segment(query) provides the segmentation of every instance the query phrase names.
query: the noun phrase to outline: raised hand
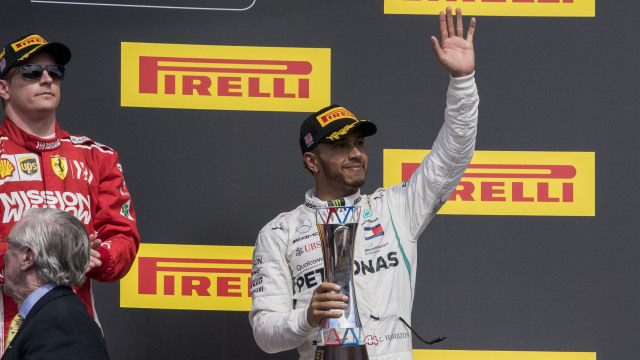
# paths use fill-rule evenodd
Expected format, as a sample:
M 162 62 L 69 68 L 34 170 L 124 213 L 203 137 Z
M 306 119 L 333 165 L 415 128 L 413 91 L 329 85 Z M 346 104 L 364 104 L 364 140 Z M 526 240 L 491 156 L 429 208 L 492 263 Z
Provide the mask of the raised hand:
M 457 7 L 456 12 L 456 23 L 454 29 L 454 22 L 451 8 L 447 6 L 446 13 L 440 11 L 439 18 L 439 24 L 441 39 L 441 45 L 435 36 L 431 37 L 434 51 L 439 61 L 453 77 L 460 77 L 469 75 L 473 73 L 475 66 L 475 60 L 473 44 L 473 37 L 476 26 L 476 19 L 471 17 L 466 39 L 462 36 L 464 35 L 461 10 Z

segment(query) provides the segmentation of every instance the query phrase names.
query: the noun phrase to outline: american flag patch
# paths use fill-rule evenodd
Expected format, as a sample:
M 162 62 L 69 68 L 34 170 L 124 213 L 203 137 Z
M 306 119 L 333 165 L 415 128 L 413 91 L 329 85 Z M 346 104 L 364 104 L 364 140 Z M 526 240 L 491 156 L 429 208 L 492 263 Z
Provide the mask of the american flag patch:
M 307 147 L 313 142 L 313 138 L 311 134 L 309 132 L 304 138 L 305 143 Z

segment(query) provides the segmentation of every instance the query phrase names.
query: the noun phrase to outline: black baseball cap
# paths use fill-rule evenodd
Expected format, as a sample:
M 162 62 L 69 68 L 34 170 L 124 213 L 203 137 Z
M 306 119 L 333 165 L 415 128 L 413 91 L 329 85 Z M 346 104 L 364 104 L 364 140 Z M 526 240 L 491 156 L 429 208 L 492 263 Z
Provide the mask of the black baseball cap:
M 366 120 L 358 120 L 350 111 L 339 105 L 335 104 L 324 108 L 308 116 L 302 123 L 300 131 L 300 147 L 303 154 L 314 149 L 321 141 L 336 141 L 348 134 L 356 128 L 362 131 L 363 136 L 369 136 L 375 134 L 377 130 L 376 126 L 373 122 Z
M 0 52 L 0 79 L 4 78 L 12 67 L 39 53 L 44 52 L 51 54 L 55 60 L 56 64 L 61 65 L 66 65 L 69 61 L 71 57 L 71 53 L 68 47 L 61 43 L 49 43 L 42 36 L 35 34 L 28 34 L 17 39 L 4 46 Z

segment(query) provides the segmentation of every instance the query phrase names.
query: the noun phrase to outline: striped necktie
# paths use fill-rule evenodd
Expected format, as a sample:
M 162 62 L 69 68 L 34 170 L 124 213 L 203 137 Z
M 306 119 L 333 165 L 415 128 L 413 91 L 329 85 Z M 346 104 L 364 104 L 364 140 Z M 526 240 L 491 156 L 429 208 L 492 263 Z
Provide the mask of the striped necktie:
M 10 343 L 16 334 L 23 321 L 24 320 L 22 316 L 18 313 L 13 319 L 10 324 L 8 333 L 7 334 L 5 342 L 5 350 L 7 349 Z

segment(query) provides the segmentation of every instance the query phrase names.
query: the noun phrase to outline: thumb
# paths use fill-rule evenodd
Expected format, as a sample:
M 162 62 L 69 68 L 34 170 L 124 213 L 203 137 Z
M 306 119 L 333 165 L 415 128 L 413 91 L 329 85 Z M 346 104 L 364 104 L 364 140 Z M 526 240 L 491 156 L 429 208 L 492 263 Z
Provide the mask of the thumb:
M 440 45 L 438 40 L 435 36 L 431 36 L 432 48 L 438 59 L 442 59 L 444 55 L 444 53 Z

